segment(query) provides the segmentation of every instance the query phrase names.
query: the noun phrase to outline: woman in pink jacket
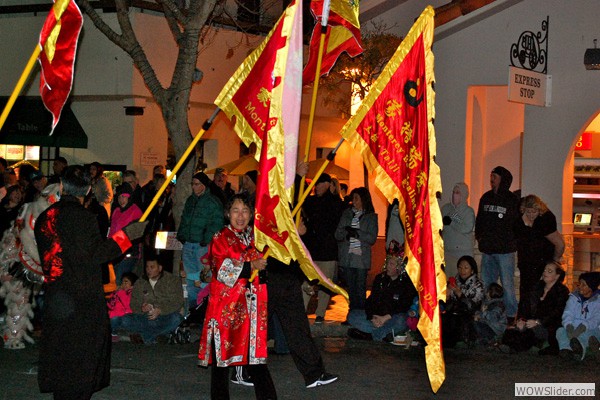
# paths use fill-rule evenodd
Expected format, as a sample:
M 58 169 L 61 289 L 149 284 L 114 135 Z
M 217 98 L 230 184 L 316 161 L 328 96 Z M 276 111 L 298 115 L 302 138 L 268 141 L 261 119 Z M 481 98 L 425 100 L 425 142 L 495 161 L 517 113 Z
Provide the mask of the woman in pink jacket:
M 131 197 L 134 191 L 129 184 L 124 183 L 117 189 L 117 195 L 118 207 L 116 207 L 111 216 L 111 223 L 108 236 L 111 237 L 133 221 L 137 221 L 142 216 L 142 212 L 138 206 L 133 203 Z M 123 274 L 132 271 L 141 253 L 139 244 L 134 244 L 119 260 L 115 268 L 116 284 L 120 286 Z

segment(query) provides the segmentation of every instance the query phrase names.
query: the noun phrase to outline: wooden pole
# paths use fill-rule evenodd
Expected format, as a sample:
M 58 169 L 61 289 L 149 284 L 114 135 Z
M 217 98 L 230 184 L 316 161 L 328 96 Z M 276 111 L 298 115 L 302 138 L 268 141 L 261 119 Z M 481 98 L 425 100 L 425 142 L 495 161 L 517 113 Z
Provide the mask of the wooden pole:
M 16 100 L 19 95 L 33 68 L 41 51 L 41 47 L 38 43 L 35 48 L 27 63 L 25 68 L 22 73 L 15 87 L 8 100 L 0 117 L 0 130 L 1 130 Z
M 142 216 L 139 221 L 142 222 L 146 220 L 152 210 L 156 205 L 161 196 L 179 170 L 206 131 L 210 128 L 220 109 L 216 107 L 216 109 L 208 120 L 206 120 L 197 135 L 196 135 L 167 178 L 155 195 L 152 201 Z

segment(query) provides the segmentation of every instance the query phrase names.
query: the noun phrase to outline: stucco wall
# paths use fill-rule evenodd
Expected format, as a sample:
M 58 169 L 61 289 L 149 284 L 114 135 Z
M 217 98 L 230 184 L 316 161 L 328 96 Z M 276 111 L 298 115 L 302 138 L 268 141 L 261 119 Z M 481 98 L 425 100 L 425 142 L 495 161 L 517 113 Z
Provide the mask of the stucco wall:
M 467 127 L 467 95 L 470 87 L 507 85 L 511 45 L 517 41 L 521 33 L 528 30 L 535 32 L 541 31 L 541 22 L 549 16 L 548 73 L 552 76 L 552 107 L 525 106 L 522 172 L 522 193 L 534 193 L 543 198 L 561 221 L 568 225 L 571 220 L 570 187 L 572 179 L 563 176 L 564 165 L 570 157 L 574 140 L 594 116 L 600 103 L 600 72 L 584 70 L 583 59 L 585 50 L 593 46 L 593 39 L 600 37 L 600 9 L 596 0 L 582 0 L 574 2 L 558 0 L 537 0 L 509 1 L 499 0 L 479 10 L 482 14 L 494 7 L 507 8 L 480 21 L 455 32 L 451 24 L 437 29 L 435 34 L 441 38 L 434 41 L 436 85 L 436 107 L 437 159 L 442 171 L 442 179 L 444 191 L 448 193 L 454 183 L 465 178 L 465 134 Z M 386 17 L 388 21 L 394 21 L 394 14 L 403 23 L 406 9 L 423 9 L 424 2 L 410 1 L 390 11 Z M 495 155 L 495 164 L 502 164 L 503 156 Z M 481 159 L 487 163 L 487 154 L 481 154 Z M 472 203 L 477 204 L 478 199 L 473 198 Z M 462 21 L 474 16 L 462 17 Z

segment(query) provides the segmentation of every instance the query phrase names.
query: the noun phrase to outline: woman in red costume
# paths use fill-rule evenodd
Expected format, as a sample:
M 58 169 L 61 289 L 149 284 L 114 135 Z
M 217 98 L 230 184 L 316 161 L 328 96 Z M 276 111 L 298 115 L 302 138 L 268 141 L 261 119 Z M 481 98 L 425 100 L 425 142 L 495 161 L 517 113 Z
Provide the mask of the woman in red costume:
M 256 399 L 276 399 L 276 391 L 267 366 L 267 295 L 266 286 L 258 276 L 250 283 L 249 278 L 254 270 L 262 271 L 266 266 L 266 261 L 254 246 L 254 237 L 252 228 L 249 224 L 251 213 L 247 197 L 239 194 L 232 197 L 226 210 L 230 223 L 212 238 L 205 262 L 211 266 L 213 279 L 210 285 L 210 295 L 199 350 L 199 365 L 204 366 L 213 365 L 211 376 L 211 399 L 229 399 L 229 366 L 248 365 L 248 370 L 253 379 Z

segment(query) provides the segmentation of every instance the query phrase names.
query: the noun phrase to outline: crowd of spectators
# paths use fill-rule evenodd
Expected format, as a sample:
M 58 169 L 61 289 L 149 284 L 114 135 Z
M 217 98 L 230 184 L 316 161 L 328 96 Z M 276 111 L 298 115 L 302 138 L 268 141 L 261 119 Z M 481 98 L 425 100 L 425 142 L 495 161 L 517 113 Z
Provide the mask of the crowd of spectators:
M 150 211 L 142 233 L 129 232 L 131 238 L 141 238 L 117 252 L 114 248 L 102 257 L 100 269 L 108 306 L 113 342 L 125 337 L 134 342 L 150 344 L 170 337 L 209 292 L 207 321 L 204 325 L 200 353 L 201 362 L 215 364 L 212 383 L 222 391 L 228 376 L 224 367 L 231 365 L 248 366 L 237 370 L 231 381 L 255 387 L 257 396 L 275 394 L 268 369 L 257 367 L 266 363 L 266 350 L 251 355 L 241 350 L 240 362 L 229 363 L 229 349 L 213 348 L 215 337 L 231 336 L 232 343 L 241 345 L 257 335 L 247 330 L 217 332 L 221 313 L 250 309 L 246 301 L 259 301 L 253 307 L 265 307 L 264 319 L 257 320 L 258 325 L 267 323 L 282 353 L 290 353 L 309 388 L 334 382 L 338 377 L 327 372 L 311 336 L 306 312 L 316 296 L 316 325 L 324 322 L 332 293 L 317 283 L 304 280 L 297 263 L 285 264 L 270 257 L 266 261 L 259 252 L 250 257 L 252 230 L 258 171 L 248 171 L 241 177 L 240 192 L 236 194 L 224 169 L 216 169 L 212 180 L 201 171 L 192 175 L 192 193 L 185 202 L 178 227 L 173 214 L 175 186 L 169 183 Z M 531 194 L 520 200 L 510 189 L 512 174 L 500 165 L 490 172 L 491 189 L 482 196 L 476 213 L 468 204 L 469 188 L 464 182 L 455 184 L 450 201 L 441 207 L 448 297 L 441 303 L 443 343 L 449 349 L 464 341 L 469 346 L 484 345 L 512 353 L 538 347 L 540 354 L 582 359 L 589 353 L 598 353 L 600 309 L 600 272 L 582 273 L 577 289 L 570 294 L 563 281 L 565 273 L 560 264 L 565 245 L 554 215 L 539 197 Z M 418 295 L 407 273 L 404 252 L 404 231 L 397 199 L 389 205 L 386 221 L 386 260 L 381 273 L 376 275 L 368 296 L 367 280 L 372 264 L 372 249 L 378 234 L 378 220 L 368 188 L 360 187 L 350 190 L 335 177 L 323 172 L 316 181 L 314 192 L 303 204 L 298 230 L 317 267 L 330 279 L 347 289 L 350 301 L 346 322 L 349 338 L 396 343 L 398 334 L 418 341 Z M 139 220 L 167 179 L 165 166 L 155 166 L 151 180 L 141 187 L 136 170 L 123 171 L 121 183 L 114 186 L 104 173 L 103 165 L 95 161 L 84 170 L 91 188 L 85 195 L 71 187 L 81 199 L 81 204 L 95 215 L 94 236 L 119 243 L 121 234 Z M 29 163 L 21 163 L 15 172 L 0 158 L 0 234 L 12 228 L 23 204 L 38 199 L 47 184 L 61 182 L 71 167 L 62 156 L 53 161 L 53 174 L 47 177 Z M 172 252 L 154 248 L 157 231 L 175 232 L 183 250 L 180 266 L 173 266 Z M 64 389 L 52 387 L 52 373 L 43 372 L 42 388 L 54 391 Z M 270 278 L 259 277 L 256 283 L 248 284 L 251 270 L 265 270 Z M 228 291 L 244 296 L 234 301 L 216 299 Z M 99 377 L 83 389 L 96 390 L 106 382 Z M 513 283 L 516 265 L 520 273 L 519 300 Z M 481 253 L 481 279 L 475 257 L 477 248 Z M 56 278 L 49 265 L 49 278 Z

